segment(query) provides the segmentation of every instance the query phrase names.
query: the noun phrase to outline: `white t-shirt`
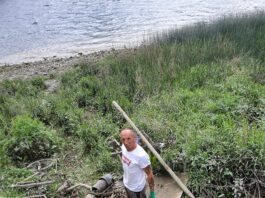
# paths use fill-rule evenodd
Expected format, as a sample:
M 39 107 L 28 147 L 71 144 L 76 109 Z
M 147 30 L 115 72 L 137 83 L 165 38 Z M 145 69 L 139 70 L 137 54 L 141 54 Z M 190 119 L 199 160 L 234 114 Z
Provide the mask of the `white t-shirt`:
M 127 150 L 124 145 L 121 146 L 122 152 L 122 162 L 124 173 L 123 178 L 123 182 L 125 186 L 125 187 L 134 192 L 140 192 L 145 187 L 146 181 L 146 174 L 143 169 L 149 165 L 150 165 L 150 160 L 148 155 L 142 147 L 138 145 L 137 146 L 133 151 L 127 151 Z

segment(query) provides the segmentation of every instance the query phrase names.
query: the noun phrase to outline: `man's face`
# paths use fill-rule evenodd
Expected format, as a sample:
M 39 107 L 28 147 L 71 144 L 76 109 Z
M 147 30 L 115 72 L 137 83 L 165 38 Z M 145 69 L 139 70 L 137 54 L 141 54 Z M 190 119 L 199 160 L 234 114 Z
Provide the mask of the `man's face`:
M 135 149 L 137 145 L 136 142 L 135 136 L 133 132 L 131 130 L 127 129 L 126 129 L 122 131 L 120 135 L 122 143 L 123 143 L 127 150 L 127 151 L 131 151 Z

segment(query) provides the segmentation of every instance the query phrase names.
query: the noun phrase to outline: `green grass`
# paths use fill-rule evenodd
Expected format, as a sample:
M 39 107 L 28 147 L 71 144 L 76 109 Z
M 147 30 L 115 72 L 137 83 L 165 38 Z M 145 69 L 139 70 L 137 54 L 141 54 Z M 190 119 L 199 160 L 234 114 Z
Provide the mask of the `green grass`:
M 52 171 L 48 173 L 48 177 L 55 178 L 57 182 L 46 191 L 47 195 L 54 197 L 56 189 L 66 177 L 73 183 L 91 183 L 103 174 L 109 172 L 121 174 L 119 160 L 111 158 L 111 152 L 106 141 L 110 137 L 118 138 L 119 129 L 128 125 L 118 112 L 110 104 L 114 99 L 133 119 L 138 127 L 149 135 L 155 143 L 164 142 L 166 146 L 161 153 L 163 157 L 176 172 L 186 171 L 189 176 L 188 186 L 197 197 L 261 197 L 265 192 L 265 160 L 265 58 L 265 13 L 254 13 L 253 14 L 224 18 L 210 24 L 202 23 L 196 25 L 170 31 L 150 38 L 149 43 L 134 50 L 125 50 L 120 53 L 111 55 L 97 62 L 90 62 L 77 66 L 58 77 L 61 83 L 60 89 L 53 93 L 46 93 L 45 78 L 40 77 L 25 81 L 17 80 L 8 80 L 0 83 L 0 163 L 1 171 L 0 176 L 5 182 L 0 186 L 1 196 L 26 195 L 26 191 L 9 188 L 11 184 L 25 179 L 23 165 L 27 164 L 26 158 L 21 159 L 19 164 L 15 159 L 19 159 L 16 153 L 24 154 L 25 144 L 20 143 L 15 152 L 10 151 L 12 158 L 5 152 L 10 140 L 28 141 L 38 135 L 44 134 L 42 142 L 60 139 L 59 148 L 54 155 L 60 163 L 59 171 L 64 172 L 65 178 L 60 177 Z M 14 166 L 18 172 L 21 168 L 21 175 L 15 176 L 7 169 Z M 53 153 L 50 147 L 44 147 L 39 150 L 43 153 Z M 161 166 L 152 158 L 154 169 L 161 170 Z M 36 129 L 35 133 L 30 129 Z

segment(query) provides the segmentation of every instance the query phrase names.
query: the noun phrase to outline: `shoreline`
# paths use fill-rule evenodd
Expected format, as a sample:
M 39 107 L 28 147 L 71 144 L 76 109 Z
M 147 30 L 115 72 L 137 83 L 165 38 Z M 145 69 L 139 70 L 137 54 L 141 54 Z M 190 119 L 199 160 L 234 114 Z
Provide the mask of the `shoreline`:
M 117 49 L 113 48 L 111 49 L 98 51 L 87 54 L 80 53 L 77 55 L 68 57 L 60 58 L 56 57 L 44 58 L 41 60 L 30 62 L 15 64 L 10 64 L 4 65 L 0 67 L 0 82 L 4 80 L 12 80 L 17 79 L 26 80 L 26 79 L 38 76 L 48 76 L 54 74 L 60 74 L 68 70 L 74 66 L 78 64 L 86 63 L 96 61 L 107 56 L 108 55 L 121 53 L 122 51 L 131 50 L 135 48 L 129 48 Z

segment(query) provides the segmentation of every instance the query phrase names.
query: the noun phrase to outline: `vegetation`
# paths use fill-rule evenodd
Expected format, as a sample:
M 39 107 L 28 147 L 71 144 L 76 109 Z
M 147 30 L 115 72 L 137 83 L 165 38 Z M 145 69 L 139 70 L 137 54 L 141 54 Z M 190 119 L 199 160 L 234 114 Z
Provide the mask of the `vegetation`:
M 114 99 L 132 118 L 140 129 L 146 133 L 157 143 L 161 142 L 166 143 L 160 154 L 176 172 L 186 171 L 189 177 L 188 186 L 196 197 L 262 197 L 265 193 L 265 57 L 265 12 L 225 18 L 211 24 L 203 23 L 155 36 L 148 43 L 135 50 L 125 50 L 120 53 L 111 55 L 97 62 L 79 65 L 61 76 L 57 76 L 61 83 L 60 88 L 54 93 L 46 93 L 45 78 L 40 77 L 26 81 L 18 80 L 8 80 L 0 83 L 0 182 L 0 196 L 8 197 L 26 195 L 30 193 L 20 189 L 10 188 L 11 184 L 21 181 L 32 174 L 23 167 L 35 160 L 50 157 L 58 158 L 60 166 L 58 171 L 49 173 L 56 182 L 46 190 L 46 194 L 56 197 L 56 189 L 65 178 L 74 183 L 89 183 L 104 173 L 113 172 L 117 174 L 121 172 L 118 159 L 112 157 L 107 141 L 111 137 L 118 139 L 118 130 L 128 124 L 113 108 L 111 103 Z M 161 170 L 160 165 L 153 160 L 155 170 Z M 58 176 L 63 172 L 64 178 Z

